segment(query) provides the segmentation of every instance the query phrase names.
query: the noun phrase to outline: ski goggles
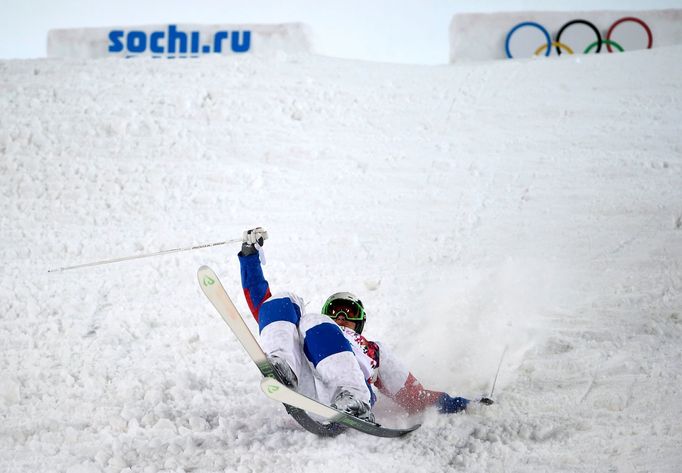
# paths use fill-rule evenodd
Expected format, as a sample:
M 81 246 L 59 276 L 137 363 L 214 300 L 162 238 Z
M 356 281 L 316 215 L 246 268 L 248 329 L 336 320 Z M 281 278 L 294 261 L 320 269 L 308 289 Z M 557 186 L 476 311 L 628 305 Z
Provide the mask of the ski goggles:
M 322 313 L 333 319 L 335 319 L 342 315 L 346 321 L 361 321 L 365 319 L 365 311 L 357 302 L 341 299 L 337 299 L 327 303 L 323 306 Z

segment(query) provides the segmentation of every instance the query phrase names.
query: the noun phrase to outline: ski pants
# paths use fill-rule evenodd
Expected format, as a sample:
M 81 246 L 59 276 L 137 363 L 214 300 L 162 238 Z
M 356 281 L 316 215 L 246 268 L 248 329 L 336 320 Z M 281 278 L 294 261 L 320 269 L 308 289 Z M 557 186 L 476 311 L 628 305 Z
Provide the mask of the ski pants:
M 303 301 L 295 295 L 290 293 L 275 294 L 265 301 L 259 310 L 259 328 L 262 347 L 268 356 L 274 355 L 286 360 L 298 378 L 298 391 L 323 403 L 329 405 L 341 389 L 348 390 L 360 400 L 370 403 L 371 392 L 349 342 L 339 327 L 328 317 L 321 314 L 303 312 Z

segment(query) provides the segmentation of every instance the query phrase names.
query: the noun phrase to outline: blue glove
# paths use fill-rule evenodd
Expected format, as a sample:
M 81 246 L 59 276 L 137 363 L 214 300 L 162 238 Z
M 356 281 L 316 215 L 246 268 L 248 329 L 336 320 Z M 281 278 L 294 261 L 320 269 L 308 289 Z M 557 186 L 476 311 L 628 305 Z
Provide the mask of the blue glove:
M 470 401 L 464 398 L 460 397 L 452 397 L 445 393 L 439 397 L 436 404 L 438 408 L 438 412 L 442 414 L 447 414 L 459 412 L 466 408 Z

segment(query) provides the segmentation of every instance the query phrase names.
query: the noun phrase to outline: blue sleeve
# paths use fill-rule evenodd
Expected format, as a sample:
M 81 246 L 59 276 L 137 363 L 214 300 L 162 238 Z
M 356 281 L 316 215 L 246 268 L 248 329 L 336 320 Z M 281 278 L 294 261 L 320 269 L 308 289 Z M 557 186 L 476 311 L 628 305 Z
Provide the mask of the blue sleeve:
M 258 252 L 247 256 L 238 255 L 240 264 L 241 280 L 244 293 L 250 309 L 257 322 L 258 320 L 258 313 L 262 304 L 271 296 L 268 282 L 264 277 Z

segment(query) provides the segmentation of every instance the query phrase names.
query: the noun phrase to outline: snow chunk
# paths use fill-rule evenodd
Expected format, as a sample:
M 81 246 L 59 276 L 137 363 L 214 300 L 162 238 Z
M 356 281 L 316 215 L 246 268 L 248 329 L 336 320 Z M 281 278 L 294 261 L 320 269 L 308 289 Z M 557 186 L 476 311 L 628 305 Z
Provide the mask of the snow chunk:
M 97 465 L 89 461 L 84 463 L 72 466 L 66 469 L 66 473 L 101 473 L 102 471 Z
M 370 291 L 374 291 L 378 289 L 381 284 L 381 279 L 366 279 L 364 282 L 366 289 Z
M 205 419 L 197 416 L 193 416 L 189 418 L 189 424 L 193 432 L 202 432 L 208 430 L 208 424 Z
M 15 404 L 19 402 L 21 398 L 21 388 L 20 384 L 16 379 L 8 378 L 4 376 L 1 376 L 0 379 L 4 380 L 0 384 L 0 403 L 5 406 Z
M 172 431 L 173 433 L 177 433 L 177 430 L 175 425 L 171 420 L 164 418 L 160 418 L 156 423 L 153 428 L 154 430 L 161 431 Z
M 127 420 L 122 417 L 118 415 L 117 416 L 113 416 L 109 419 L 109 423 L 113 430 L 119 432 L 124 432 L 127 426 Z

